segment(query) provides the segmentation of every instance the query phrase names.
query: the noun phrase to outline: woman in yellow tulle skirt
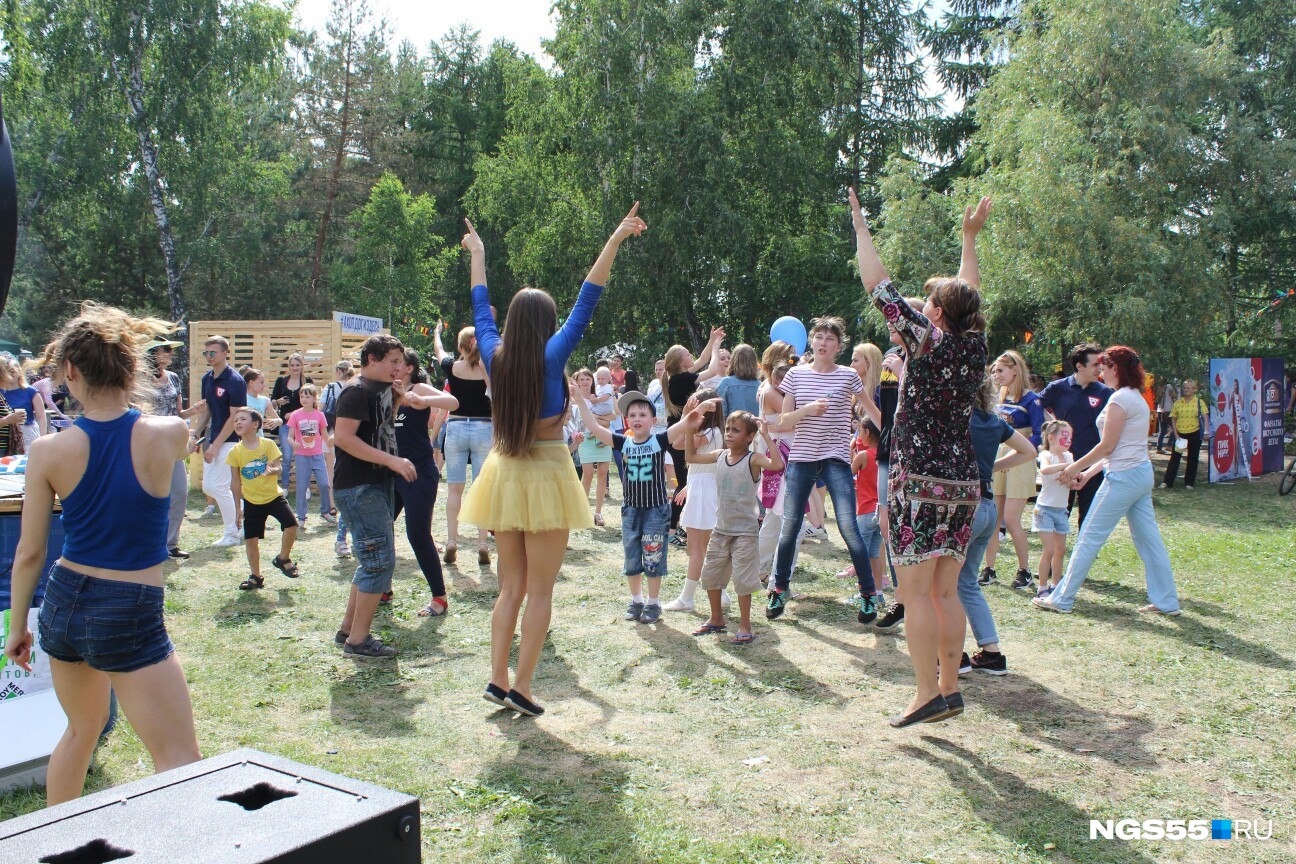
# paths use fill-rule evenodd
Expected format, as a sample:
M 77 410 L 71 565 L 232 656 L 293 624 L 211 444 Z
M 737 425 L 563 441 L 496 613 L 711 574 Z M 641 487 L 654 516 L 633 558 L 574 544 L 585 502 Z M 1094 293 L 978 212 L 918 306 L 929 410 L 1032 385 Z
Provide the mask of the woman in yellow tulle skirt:
M 553 590 L 571 530 L 593 527 L 588 503 L 565 444 L 563 426 L 568 413 L 569 390 L 564 366 L 591 319 L 622 241 L 647 229 L 635 205 L 607 242 L 581 288 L 576 304 L 560 330 L 554 300 L 542 290 L 522 288 L 509 303 L 502 337 L 491 308 L 486 283 L 484 245 L 469 221 L 461 245 L 471 253 L 472 298 L 478 346 L 492 384 L 493 449 L 464 499 L 459 519 L 495 533 L 500 592 L 492 614 L 491 677 L 483 696 L 487 701 L 535 717 L 545 711 L 535 700 L 530 687 L 551 619 Z M 524 601 L 516 672 L 510 684 L 509 655 Z
M 497 533 L 509 531 L 530 532 L 567 531 L 591 528 L 593 524 L 588 500 L 573 463 L 570 452 L 564 440 L 536 440 L 527 455 L 520 457 L 502 456 L 496 449 L 491 452 L 469 490 L 461 514 L 461 520 Z

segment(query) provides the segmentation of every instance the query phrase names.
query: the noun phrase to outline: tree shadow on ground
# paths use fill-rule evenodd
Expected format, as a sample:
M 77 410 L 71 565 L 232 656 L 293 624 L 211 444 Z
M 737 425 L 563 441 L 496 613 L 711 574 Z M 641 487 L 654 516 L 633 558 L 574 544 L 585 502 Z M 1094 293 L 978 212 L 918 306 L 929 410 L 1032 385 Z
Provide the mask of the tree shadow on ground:
M 1085 862 L 1111 862 L 1115 864 L 1153 864 L 1154 860 L 1119 840 L 1095 842 L 1089 840 L 1090 814 L 1057 796 L 1033 787 L 1011 772 L 996 767 L 965 748 L 939 737 L 925 735 L 920 737 L 925 747 L 908 744 L 899 746 L 900 752 L 944 770 L 951 782 L 965 797 L 979 818 L 1013 847 L 1050 860 Z
M 1023 735 L 1051 748 L 1071 753 L 1084 752 L 1120 765 L 1156 766 L 1158 760 L 1147 748 L 1145 740 L 1156 735 L 1157 726 L 1144 717 L 1093 710 L 1021 675 L 989 676 L 973 674 L 960 679 L 962 689 L 970 707 L 979 707 L 998 716 L 999 720 L 1016 724 Z M 877 648 L 871 649 L 849 643 L 809 626 L 800 626 L 801 632 L 850 656 L 853 662 L 866 677 L 911 687 L 914 679 L 910 657 L 899 650 L 897 640 L 886 634 L 878 634 Z
M 501 711 L 491 719 L 504 735 L 517 743 L 517 753 L 488 763 L 460 797 L 467 809 L 490 816 L 499 834 L 514 834 L 513 840 L 497 840 L 502 847 L 516 844 L 516 855 L 501 847 L 499 860 L 583 862 L 598 861 L 619 864 L 646 864 L 650 859 L 642 854 L 628 806 L 628 771 L 612 761 L 582 751 L 544 729 L 543 721 L 515 720 L 512 712 Z
M 418 730 L 413 717 L 420 704 L 426 700 L 427 689 L 402 679 L 397 659 L 386 660 L 356 660 L 354 669 L 343 671 L 342 677 L 334 680 L 330 686 L 331 706 L 330 711 L 331 719 L 337 724 L 358 730 L 375 737 L 400 737 L 416 734 Z
M 746 646 L 734 646 L 727 641 L 736 630 L 737 614 L 730 617 L 729 633 L 714 636 L 694 637 L 689 633 L 664 624 L 634 626 L 635 633 L 649 645 L 657 656 L 668 664 L 670 675 L 697 678 L 708 675 L 717 664 L 728 670 L 738 686 L 757 696 L 779 691 L 801 699 L 830 703 L 839 706 L 846 704 L 847 699 L 828 685 L 807 674 L 801 667 L 787 659 L 779 649 L 780 640 L 776 631 L 771 628 L 756 628 L 757 639 Z M 700 640 L 724 639 L 721 643 L 728 653 L 723 660 L 701 651 Z M 690 619 L 700 625 L 703 619 Z M 628 670 L 622 672 L 623 679 Z

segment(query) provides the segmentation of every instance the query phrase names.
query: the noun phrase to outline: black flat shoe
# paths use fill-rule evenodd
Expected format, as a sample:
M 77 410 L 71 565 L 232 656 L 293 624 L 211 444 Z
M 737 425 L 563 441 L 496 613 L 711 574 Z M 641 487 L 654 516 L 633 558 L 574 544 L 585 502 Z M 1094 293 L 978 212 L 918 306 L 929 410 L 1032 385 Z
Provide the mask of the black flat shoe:
M 933 723 L 949 719 L 962 713 L 964 709 L 964 700 L 960 691 L 944 696 L 947 708 L 944 713 L 930 717 L 922 722 Z
M 528 716 L 534 717 L 542 715 L 546 709 L 523 696 L 515 690 L 511 689 L 504 699 L 503 705 Z
M 932 700 L 916 709 L 912 713 L 899 715 L 890 718 L 889 723 L 893 728 L 901 728 L 922 722 L 926 722 L 948 711 L 948 705 L 944 697 L 939 694 Z
M 482 697 L 495 705 L 502 707 L 509 707 L 506 702 L 508 695 L 505 691 L 492 683 L 488 683 Z

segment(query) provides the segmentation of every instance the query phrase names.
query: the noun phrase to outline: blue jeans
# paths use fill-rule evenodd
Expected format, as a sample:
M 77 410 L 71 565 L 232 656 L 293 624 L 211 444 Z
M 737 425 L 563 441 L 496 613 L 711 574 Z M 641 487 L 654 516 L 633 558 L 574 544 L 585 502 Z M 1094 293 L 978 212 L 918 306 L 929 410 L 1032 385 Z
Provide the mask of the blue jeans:
M 889 487 L 889 462 L 882 462 L 877 462 L 878 475 L 877 488 L 879 507 L 887 506 Z M 892 588 L 898 587 L 897 575 L 889 553 L 889 544 L 884 543 L 882 547 L 882 553 L 886 558 Z
M 977 580 L 989 541 L 997 531 L 998 513 L 993 497 L 983 496 L 975 514 L 966 559 L 959 573 L 957 587 L 958 594 L 978 647 L 999 642 L 992 614 Z
M 881 553 L 882 539 L 877 512 L 866 514 L 857 514 L 855 518 L 860 535 L 870 559 L 878 558 Z
M 392 480 L 379 484 L 372 484 L 336 490 L 335 498 L 355 541 L 353 551 L 358 562 L 352 581 L 361 593 L 380 594 L 390 590 L 394 569 L 394 505 Z
M 667 537 L 671 516 L 671 505 L 666 504 L 656 507 L 622 506 L 622 525 L 624 560 L 624 575 L 631 576 L 642 574 L 650 578 L 660 578 L 665 576 L 667 571 Z
M 321 516 L 330 513 L 332 505 L 327 467 L 323 453 L 314 455 L 296 455 L 297 468 L 296 487 L 296 516 L 303 525 L 307 517 L 308 503 L 307 495 L 311 477 L 314 476 L 319 493 Z
M 1127 519 L 1132 539 L 1144 564 L 1148 598 L 1153 605 L 1165 612 L 1178 611 L 1179 603 L 1170 561 L 1156 522 L 1151 497 L 1154 475 L 1150 461 L 1123 471 L 1108 471 L 1095 496 L 1079 535 L 1064 577 L 1049 597 L 1049 602 L 1061 609 L 1071 609 L 1077 593 L 1104 544 L 1123 516 Z
M 467 482 L 467 463 L 471 461 L 473 468 L 473 480 L 479 475 L 492 446 L 492 436 L 493 426 L 489 418 L 471 419 L 451 419 L 444 426 L 446 435 L 444 451 L 446 467 L 446 482 L 453 484 L 463 484 Z
M 282 472 L 280 477 L 285 485 L 291 476 L 294 462 L 295 452 L 293 446 L 290 427 L 285 423 L 279 427 L 278 434 L 279 445 L 282 455 Z
M 804 519 L 809 496 L 817 481 L 823 480 L 832 501 L 838 528 L 847 546 L 856 574 L 861 596 L 872 596 L 875 592 L 868 553 L 854 518 L 856 507 L 854 483 L 848 463 L 832 458 L 808 462 L 790 462 L 785 473 L 786 488 L 781 529 L 774 567 L 774 578 L 778 590 L 788 590 L 797 541 Z

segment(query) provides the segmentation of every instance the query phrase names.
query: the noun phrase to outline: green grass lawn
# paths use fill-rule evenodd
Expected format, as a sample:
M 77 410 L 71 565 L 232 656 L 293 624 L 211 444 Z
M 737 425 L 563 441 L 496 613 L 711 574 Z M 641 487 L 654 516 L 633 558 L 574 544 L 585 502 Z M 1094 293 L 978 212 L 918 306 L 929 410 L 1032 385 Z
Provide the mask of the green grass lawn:
M 1296 499 L 1279 499 L 1273 477 L 1253 483 L 1155 493 L 1157 513 L 1174 565 L 1185 614 L 1176 620 L 1144 617 L 1142 569 L 1123 526 L 1106 549 L 1069 617 L 1040 612 L 1002 584 L 987 589 L 1012 674 L 1003 678 L 975 675 L 963 679 L 968 711 L 953 722 L 893 731 L 885 720 L 907 704 L 913 683 L 903 633 L 884 635 L 856 623 L 848 586 L 831 575 L 846 561 L 841 539 L 806 544 L 794 585 L 809 595 L 772 624 L 758 614 L 755 643 L 744 648 L 688 635 L 701 618 L 674 612 L 653 627 L 625 623 L 618 508 L 609 506 L 609 527 L 574 535 L 557 590 L 553 626 L 534 686 L 549 712 L 538 720 L 522 719 L 484 703 L 495 567 L 478 569 L 471 546 L 447 572 L 452 607 L 446 618 L 417 618 L 428 590 L 401 535 L 395 603 L 380 613 L 379 634 L 402 651 L 395 661 L 348 661 L 332 643 L 354 563 L 334 558 L 332 532 L 315 517 L 296 550 L 304 578 L 291 583 L 266 564 L 267 590 L 250 594 L 234 589 L 246 572 L 242 551 L 206 548 L 221 533 L 217 519 L 188 522 L 184 538 L 195 557 L 169 574 L 168 625 L 189 676 L 203 754 L 249 746 L 416 795 L 421 799 L 424 860 L 466 862 L 1041 862 L 1292 861 L 1296 854 L 1296 604 L 1292 599 Z M 1264 842 L 1089 840 L 1089 819 L 1272 819 L 1274 839 Z M 88 789 L 100 790 L 149 774 L 149 757 L 124 722 L 100 749 Z M 41 792 L 0 797 L 0 819 L 42 807 Z M 686 556 L 673 548 L 666 592 L 679 588 Z

